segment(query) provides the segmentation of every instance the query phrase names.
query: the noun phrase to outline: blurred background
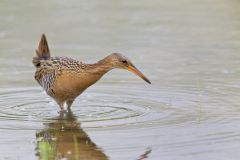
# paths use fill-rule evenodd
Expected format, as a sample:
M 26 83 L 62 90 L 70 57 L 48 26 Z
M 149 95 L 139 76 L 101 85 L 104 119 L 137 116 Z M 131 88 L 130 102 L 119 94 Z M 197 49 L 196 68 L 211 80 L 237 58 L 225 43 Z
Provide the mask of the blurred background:
M 119 1 L 103 0 L 69 0 L 36 1 L 24 0 L 1 0 L 0 5 L 0 130 L 0 159 L 82 159 L 137 159 L 170 160 L 174 159 L 191 160 L 213 159 L 220 160 L 236 160 L 240 158 L 239 148 L 240 144 L 240 62 L 240 2 L 236 0 L 170 0 L 166 1 L 156 0 L 123 0 Z M 31 62 L 42 33 L 46 34 L 52 55 L 71 57 L 89 63 L 93 63 L 113 52 L 120 52 L 130 58 L 134 63 L 151 81 L 153 85 L 149 85 L 131 73 L 121 70 L 114 70 L 107 74 L 98 83 L 91 87 L 77 99 L 72 108 L 72 115 L 59 115 L 57 105 L 43 91 L 34 79 L 35 69 Z

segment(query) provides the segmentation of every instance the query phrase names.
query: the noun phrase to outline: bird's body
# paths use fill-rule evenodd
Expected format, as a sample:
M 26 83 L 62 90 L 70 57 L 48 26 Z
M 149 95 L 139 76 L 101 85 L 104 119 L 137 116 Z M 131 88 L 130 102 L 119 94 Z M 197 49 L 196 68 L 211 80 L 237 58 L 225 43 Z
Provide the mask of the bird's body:
M 40 85 L 41 85 L 48 95 L 52 97 L 58 104 L 62 111 L 65 102 L 69 109 L 76 97 L 80 95 L 83 91 L 96 82 L 106 73 L 110 70 L 114 68 L 122 68 L 126 63 L 130 63 L 125 67 L 129 67 L 129 69 L 137 74 L 150 84 L 150 81 L 139 71 L 134 67 L 128 59 L 125 59 L 125 57 L 118 53 L 114 53 L 97 62 L 93 64 L 86 64 L 80 61 L 71 58 L 65 57 L 51 57 L 46 38 L 43 33 L 41 40 L 39 44 L 38 51 L 36 49 L 37 57 L 33 57 L 33 63 L 36 67 L 35 78 Z

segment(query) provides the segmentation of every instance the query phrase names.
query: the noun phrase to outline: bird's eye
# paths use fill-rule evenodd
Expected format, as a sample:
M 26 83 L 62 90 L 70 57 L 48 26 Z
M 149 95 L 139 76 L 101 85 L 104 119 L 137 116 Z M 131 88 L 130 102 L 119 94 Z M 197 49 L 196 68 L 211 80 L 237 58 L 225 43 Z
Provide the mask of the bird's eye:
M 127 61 L 126 60 L 122 60 L 122 63 L 127 64 Z

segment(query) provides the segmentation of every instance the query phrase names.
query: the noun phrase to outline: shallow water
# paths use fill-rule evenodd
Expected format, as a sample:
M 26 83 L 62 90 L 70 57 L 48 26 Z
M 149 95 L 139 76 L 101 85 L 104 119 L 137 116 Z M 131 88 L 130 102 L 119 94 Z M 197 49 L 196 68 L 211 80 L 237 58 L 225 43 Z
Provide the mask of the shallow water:
M 239 150 L 240 144 L 240 68 L 240 20 L 240 2 L 236 0 L 183 0 L 161 1 L 157 0 L 119 1 L 104 0 L 100 1 L 67 1 L 61 0 L 36 2 L 27 0 L 19 1 L 9 1 L 3 0 L 0 6 L 0 110 L 0 159 L 22 160 L 31 159 L 60 159 L 64 157 L 68 159 L 115 159 L 192 160 L 212 159 L 217 160 L 238 160 L 240 156 Z M 120 52 L 132 59 L 136 66 L 153 82 L 149 85 L 131 73 L 121 70 L 114 70 L 107 74 L 98 83 L 91 87 L 76 100 L 72 107 L 72 113 L 58 114 L 59 107 L 43 91 L 35 81 L 33 75 L 35 70 L 31 63 L 31 59 L 43 31 L 47 36 L 52 55 L 73 57 L 91 63 L 96 61 L 113 52 Z

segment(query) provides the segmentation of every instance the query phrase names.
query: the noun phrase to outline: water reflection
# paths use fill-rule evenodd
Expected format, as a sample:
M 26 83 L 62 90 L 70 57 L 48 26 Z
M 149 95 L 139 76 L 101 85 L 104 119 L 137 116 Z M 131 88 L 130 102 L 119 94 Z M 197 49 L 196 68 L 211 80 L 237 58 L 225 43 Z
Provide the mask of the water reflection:
M 136 160 L 144 160 L 148 158 L 148 156 L 152 151 L 152 149 L 151 148 L 147 148 L 147 150 L 143 153 L 145 154 L 140 155 L 138 159 Z
M 59 117 L 57 117 L 55 121 L 45 124 L 46 128 L 41 131 L 36 133 L 37 145 L 36 150 L 36 154 L 40 160 L 59 159 L 75 160 L 82 159 L 93 160 L 91 159 L 106 160 L 109 158 L 101 150 L 89 137 L 86 132 L 82 129 L 79 121 L 75 118 L 74 114 L 70 111 L 64 113 L 60 113 Z

